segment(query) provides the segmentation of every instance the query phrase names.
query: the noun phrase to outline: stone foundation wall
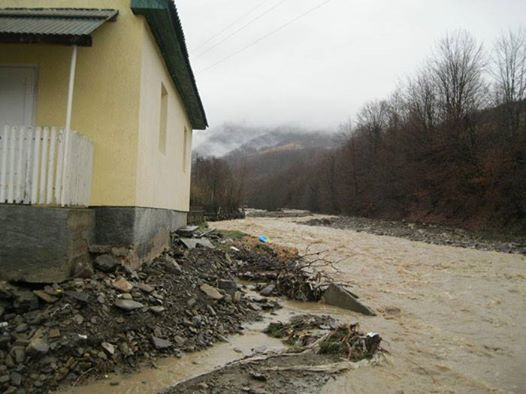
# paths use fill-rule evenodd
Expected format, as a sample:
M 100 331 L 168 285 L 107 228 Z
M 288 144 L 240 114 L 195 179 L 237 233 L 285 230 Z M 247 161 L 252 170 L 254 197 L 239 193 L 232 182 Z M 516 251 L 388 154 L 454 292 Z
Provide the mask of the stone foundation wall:
M 136 267 L 145 261 L 149 261 L 159 255 L 170 244 L 170 233 L 187 224 L 187 213 L 172 210 L 151 208 L 131 207 L 94 207 L 96 227 L 95 244 L 102 246 L 110 246 L 128 250 L 126 254 L 123 249 L 121 254 L 131 266 Z
M 82 208 L 47 208 L 19 205 L 8 205 L 0 204 L 0 280 L 35 282 L 59 282 L 68 278 L 75 263 L 89 260 L 88 249 L 94 238 L 95 220 L 94 212 L 90 209 Z
M 75 265 L 90 261 L 90 248 L 102 247 L 111 250 L 124 262 L 136 268 L 142 263 L 158 256 L 170 243 L 170 233 L 178 228 L 186 225 L 187 213 L 163 209 L 127 207 L 55 208 L 0 204 L 0 280 L 21 281 L 36 283 L 45 283 L 60 282 L 69 278 Z

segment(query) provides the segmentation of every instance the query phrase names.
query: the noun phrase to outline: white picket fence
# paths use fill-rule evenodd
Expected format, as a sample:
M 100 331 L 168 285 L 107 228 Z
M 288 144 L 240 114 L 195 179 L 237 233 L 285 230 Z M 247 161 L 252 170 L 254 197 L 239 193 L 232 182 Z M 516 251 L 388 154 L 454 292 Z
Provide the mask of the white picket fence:
M 91 187 L 93 152 L 93 144 L 85 137 L 75 132 L 53 127 L 21 127 L 5 126 L 0 132 L 0 203 L 15 204 L 28 204 L 58 206 L 89 206 Z

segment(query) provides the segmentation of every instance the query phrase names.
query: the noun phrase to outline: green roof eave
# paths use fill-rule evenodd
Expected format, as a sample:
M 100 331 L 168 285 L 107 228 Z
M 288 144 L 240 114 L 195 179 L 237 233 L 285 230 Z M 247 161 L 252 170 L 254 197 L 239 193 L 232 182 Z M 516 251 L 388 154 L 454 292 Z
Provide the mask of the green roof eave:
M 203 130 L 208 126 L 205 112 L 199 94 L 189 59 L 182 28 L 175 4 L 172 0 L 131 0 L 131 8 L 134 14 L 144 16 L 154 36 L 165 62 L 169 72 L 182 98 L 193 129 Z

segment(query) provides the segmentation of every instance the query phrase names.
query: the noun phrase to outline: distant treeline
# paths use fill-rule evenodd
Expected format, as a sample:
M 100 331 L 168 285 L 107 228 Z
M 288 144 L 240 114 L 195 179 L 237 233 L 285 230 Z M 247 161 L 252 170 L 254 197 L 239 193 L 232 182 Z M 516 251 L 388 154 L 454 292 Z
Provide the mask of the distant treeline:
M 244 202 L 253 207 L 271 209 L 284 207 L 305 209 L 320 212 L 447 223 L 477 228 L 487 226 L 526 231 L 526 31 L 520 30 L 502 35 L 489 53 L 468 33 L 463 30 L 447 36 L 438 43 L 433 55 L 414 77 L 410 78 L 386 99 L 366 103 L 353 121 L 341 126 L 342 141 L 337 149 L 326 150 L 252 182 L 246 182 L 240 165 L 233 166 L 231 179 L 241 184 L 226 187 L 241 194 L 230 193 L 238 203 Z

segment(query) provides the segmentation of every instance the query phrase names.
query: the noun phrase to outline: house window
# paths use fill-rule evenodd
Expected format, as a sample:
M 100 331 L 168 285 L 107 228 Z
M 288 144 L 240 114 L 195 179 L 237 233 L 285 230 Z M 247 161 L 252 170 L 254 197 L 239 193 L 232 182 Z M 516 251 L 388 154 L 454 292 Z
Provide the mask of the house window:
M 184 129 L 183 149 L 183 155 L 182 157 L 183 161 L 182 165 L 184 173 L 185 172 L 186 172 L 187 163 L 188 147 L 188 131 L 186 127 Z
M 168 94 L 164 84 L 161 83 L 160 117 L 159 136 L 159 149 L 162 154 L 166 154 L 167 130 L 167 120 L 168 98 Z

